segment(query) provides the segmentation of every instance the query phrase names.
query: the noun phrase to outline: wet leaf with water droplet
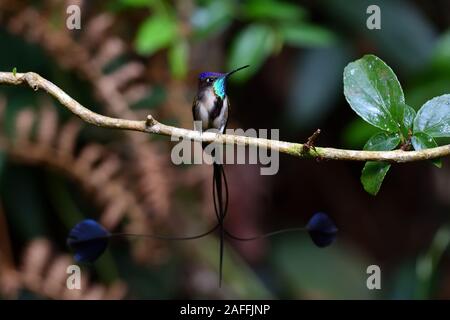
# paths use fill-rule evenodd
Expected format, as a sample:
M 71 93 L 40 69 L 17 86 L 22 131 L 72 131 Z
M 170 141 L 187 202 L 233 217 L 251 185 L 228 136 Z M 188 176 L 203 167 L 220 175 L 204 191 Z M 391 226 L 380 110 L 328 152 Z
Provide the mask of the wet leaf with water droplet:
M 415 150 L 419 151 L 420 150 L 437 147 L 438 146 L 435 140 L 431 136 L 426 134 L 427 133 L 420 132 L 416 132 L 411 138 L 411 142 Z M 437 167 L 440 168 L 442 167 L 442 160 L 440 159 L 434 159 L 430 161 Z
M 413 124 L 414 120 L 416 116 L 416 112 L 413 108 L 408 105 L 404 104 L 404 114 L 401 129 L 402 129 L 402 133 L 406 138 L 408 135 L 410 129 L 412 132 Z
M 385 162 L 367 161 L 362 171 L 361 177 L 361 181 L 365 190 L 372 195 L 376 195 L 377 194 L 386 175 L 391 166 L 390 163 Z M 364 145 L 364 150 L 375 151 L 389 151 L 395 149 L 399 145 L 400 141 L 400 133 L 388 133 L 382 132 L 376 134 L 368 140 L 365 146 Z
M 364 147 L 364 150 L 373 151 L 381 151 L 392 150 L 396 148 L 399 144 L 400 142 L 400 135 L 397 133 L 391 133 L 380 132 L 371 137 L 367 142 Z
M 363 168 L 361 177 L 361 181 L 366 192 L 372 195 L 376 195 L 378 193 L 382 183 L 390 167 L 392 165 L 386 162 L 382 162 L 368 161 Z
M 446 94 L 434 98 L 425 103 L 420 109 L 417 114 L 414 121 L 414 132 L 422 132 L 427 134 L 432 137 L 450 137 L 450 94 Z
M 373 55 L 367 55 L 362 58 L 351 63 L 344 69 L 344 93 L 347 100 L 353 110 L 362 118 L 369 123 L 385 131 L 392 132 L 399 132 L 399 124 L 403 124 L 405 101 L 403 92 L 400 84 L 395 74 L 390 67 L 385 64 L 382 60 Z

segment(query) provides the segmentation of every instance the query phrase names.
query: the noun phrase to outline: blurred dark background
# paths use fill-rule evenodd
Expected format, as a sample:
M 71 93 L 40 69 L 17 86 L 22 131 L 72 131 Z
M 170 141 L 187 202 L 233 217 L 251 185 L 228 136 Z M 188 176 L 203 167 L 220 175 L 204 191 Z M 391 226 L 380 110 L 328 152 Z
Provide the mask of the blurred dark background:
M 174 166 L 170 160 L 171 143 L 169 138 L 98 128 L 83 123 L 46 94 L 25 88 L 0 86 L 0 297 L 8 299 L 60 298 L 108 298 L 169 299 L 174 298 L 405 299 L 450 298 L 450 261 L 445 252 L 450 238 L 450 162 L 445 158 L 442 170 L 427 162 L 393 165 L 377 197 L 366 194 L 359 180 L 363 163 L 303 160 L 280 154 L 280 170 L 275 176 L 260 176 L 258 165 L 226 165 L 231 200 L 227 227 L 239 235 L 252 235 L 283 228 L 303 225 L 317 211 L 327 212 L 340 228 L 336 243 L 327 249 L 316 249 L 305 234 L 292 234 L 246 243 L 227 242 L 222 289 L 217 286 L 218 247 L 215 235 L 191 242 L 173 243 L 134 239 L 115 241 L 96 264 L 82 267 L 83 291 L 65 289 L 67 265 L 74 263 L 64 240 L 71 227 L 82 218 L 95 218 L 110 230 L 140 233 L 191 234 L 206 230 L 214 221 L 211 197 L 211 168 L 206 165 Z M 450 92 L 450 1 L 342 0 L 299 1 L 159 0 L 80 0 L 16 1 L 0 0 L 0 71 L 35 72 L 50 80 L 91 110 L 110 116 L 140 120 L 150 113 L 162 123 L 192 128 L 191 107 L 200 71 L 225 71 L 248 63 L 252 67 L 236 76 L 228 88 L 232 106 L 229 128 L 279 128 L 281 141 L 304 142 L 318 127 L 323 131 L 316 142 L 320 146 L 360 149 L 375 130 L 356 116 L 343 97 L 342 70 L 350 62 L 369 52 L 380 57 L 395 71 L 403 87 L 407 103 L 417 110 L 429 98 Z M 367 266 L 379 264 L 382 274 L 382 290 L 367 290 Z M 381 31 L 366 28 L 367 6 L 374 4 L 381 8 Z M 81 8 L 81 30 L 69 30 L 66 26 L 70 4 Z

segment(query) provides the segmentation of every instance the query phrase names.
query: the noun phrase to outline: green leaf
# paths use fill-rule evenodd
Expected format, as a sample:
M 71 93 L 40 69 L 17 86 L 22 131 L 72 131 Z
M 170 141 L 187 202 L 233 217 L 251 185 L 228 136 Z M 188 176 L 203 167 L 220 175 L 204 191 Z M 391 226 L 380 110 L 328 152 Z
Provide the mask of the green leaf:
M 175 38 L 177 34 L 177 24 L 174 19 L 166 15 L 154 15 L 143 22 L 139 28 L 135 43 L 135 48 L 139 54 L 150 55 L 163 48 L 168 46 Z
M 450 94 L 446 94 L 441 96 L 436 97 L 428 101 L 422 106 L 418 112 L 414 121 L 414 132 L 423 132 L 433 137 L 450 137 Z
M 416 132 L 411 138 L 411 142 L 415 150 L 419 151 L 420 150 L 437 147 L 438 146 L 436 142 L 432 137 L 425 133 L 421 132 Z M 441 168 L 442 166 L 442 160 L 440 159 L 433 159 L 432 162 L 436 167 Z
M 390 168 L 390 163 L 385 162 L 367 161 L 362 171 L 361 180 L 364 188 L 369 194 L 374 195 L 378 193 L 382 183 L 387 173 Z M 375 151 L 389 151 L 395 149 L 399 145 L 400 141 L 400 135 L 397 133 L 389 133 L 382 132 L 375 135 L 367 141 L 366 145 L 364 146 L 364 150 Z
M 400 142 L 400 135 L 397 133 L 389 134 L 384 132 L 380 132 L 371 137 L 367 142 L 364 147 L 364 150 L 373 151 L 387 151 L 395 149 L 399 144 Z
M 398 106 L 396 117 L 400 125 L 399 127 L 400 131 L 404 138 L 405 137 L 409 137 L 411 134 L 413 130 L 413 124 L 416 114 L 415 110 L 411 107 L 408 105 L 404 103 L 400 103 Z
M 15 78 L 17 73 L 17 69 L 15 66 L 12 71 L 14 76 Z
M 405 98 L 401 86 L 396 76 L 390 67 L 385 64 L 382 60 L 373 55 L 365 55 L 364 57 L 347 65 L 344 71 L 344 92 L 346 99 L 354 111 L 362 118 L 369 123 L 383 130 L 390 132 L 398 132 L 403 120 Z
M 248 78 L 258 70 L 266 59 L 273 51 L 275 42 L 275 36 L 273 31 L 269 26 L 258 24 L 252 24 L 239 33 L 233 41 L 227 65 L 229 70 L 248 64 L 252 66 L 244 72 L 239 72 L 232 76 L 232 79 L 243 80 Z
M 382 183 L 387 173 L 391 166 L 389 163 L 384 162 L 368 161 L 365 165 L 362 171 L 361 179 L 361 183 L 362 183 L 365 191 L 374 196 L 378 193 Z
M 172 74 L 177 78 L 182 78 L 186 75 L 188 68 L 189 48 L 188 43 L 184 40 L 180 40 L 173 44 L 170 48 L 168 55 L 169 63 L 171 70 Z
M 296 21 L 302 18 L 307 14 L 305 12 L 300 6 L 289 3 L 280 1 L 266 0 L 252 0 L 247 2 L 243 7 L 243 11 L 245 16 L 250 19 L 269 19 L 281 21 L 283 22 L 288 21 Z
M 232 3 L 227 0 L 211 1 L 208 5 L 202 7 L 198 7 L 195 11 L 191 18 L 191 23 L 194 29 L 195 35 L 197 38 L 203 38 L 215 34 L 219 32 L 228 26 L 232 21 L 233 14 L 232 13 Z
M 335 41 L 335 36 L 331 32 L 324 28 L 318 26 L 306 24 L 298 24 L 292 25 L 285 25 L 280 28 L 280 30 L 285 42 L 290 45 L 298 47 L 308 47 L 325 46 L 331 44 Z
M 408 105 L 406 105 L 404 106 L 404 110 L 403 125 L 406 130 L 412 129 L 414 120 L 416 116 L 416 112 L 413 108 Z M 406 137 L 408 133 L 409 132 L 406 132 Z

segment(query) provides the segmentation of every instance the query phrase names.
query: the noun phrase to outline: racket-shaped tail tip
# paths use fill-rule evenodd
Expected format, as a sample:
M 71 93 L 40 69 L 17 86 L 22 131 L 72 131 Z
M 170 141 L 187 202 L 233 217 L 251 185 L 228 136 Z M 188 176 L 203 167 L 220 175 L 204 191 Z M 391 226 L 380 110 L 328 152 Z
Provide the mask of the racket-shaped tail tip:
M 337 232 L 338 230 L 335 224 L 327 214 L 320 212 L 313 215 L 307 223 L 306 228 L 314 244 L 319 247 L 326 247 L 333 243 L 336 238 Z
M 77 262 L 93 262 L 100 257 L 107 247 L 110 234 L 104 227 L 95 221 L 90 219 L 87 219 L 80 222 L 71 229 L 68 236 L 67 241 L 68 246 L 74 253 L 74 257 Z

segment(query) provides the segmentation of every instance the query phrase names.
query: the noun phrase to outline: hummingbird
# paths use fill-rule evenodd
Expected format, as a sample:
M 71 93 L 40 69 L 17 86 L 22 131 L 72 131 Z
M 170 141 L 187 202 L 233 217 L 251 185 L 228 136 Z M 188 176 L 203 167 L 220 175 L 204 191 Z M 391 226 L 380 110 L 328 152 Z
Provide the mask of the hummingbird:
M 217 223 L 205 232 L 196 235 L 186 236 L 178 236 L 151 234 L 111 233 L 96 221 L 91 219 L 82 220 L 70 230 L 67 240 L 67 244 L 75 253 L 74 257 L 76 261 L 91 263 L 100 257 L 109 244 L 109 239 L 118 238 L 140 237 L 164 240 L 180 241 L 200 239 L 218 230 L 220 234 L 219 267 L 219 287 L 221 286 L 222 280 L 224 241 L 224 236 L 237 241 L 251 241 L 277 235 L 285 232 L 302 231 L 307 231 L 314 244 L 319 247 L 325 247 L 334 242 L 338 230 L 334 223 L 327 214 L 320 212 L 314 214 L 310 219 L 305 227 L 284 229 L 260 235 L 249 237 L 236 236 L 224 228 L 224 221 L 228 207 L 228 187 L 224 170 L 222 165 L 214 160 L 213 165 L 213 200 Z M 229 76 L 249 66 L 247 65 L 226 73 L 204 72 L 200 74 L 198 82 L 198 91 L 192 107 L 194 121 L 201 121 L 201 130 L 217 129 L 220 133 L 224 133 L 228 122 L 228 115 L 230 107 L 226 89 L 226 82 Z M 204 147 L 209 143 L 204 143 Z
M 192 110 L 194 121 L 201 121 L 201 130 L 216 129 L 220 133 L 224 133 L 228 122 L 228 117 L 230 106 L 227 94 L 227 81 L 230 76 L 236 72 L 249 67 L 249 65 L 245 65 L 226 73 L 208 72 L 204 72 L 199 75 L 198 84 L 198 92 L 194 99 Z M 219 288 L 221 285 L 222 279 L 224 240 L 224 236 L 226 231 L 224 227 L 224 220 L 226 215 L 228 204 L 228 188 L 225 173 L 222 165 L 217 161 L 213 161 L 213 194 L 214 206 L 219 228 L 220 236 L 219 263 Z M 223 196 L 222 181 L 222 177 L 225 184 L 225 193 Z M 202 143 L 203 150 L 208 143 Z
M 198 91 L 193 103 L 192 111 L 194 121 L 201 121 L 202 126 L 201 130 L 216 129 L 223 134 L 227 126 L 229 109 L 230 107 L 226 89 L 228 78 L 236 72 L 248 67 L 249 67 L 249 64 L 226 73 L 208 72 L 204 72 L 199 75 L 198 84 Z

